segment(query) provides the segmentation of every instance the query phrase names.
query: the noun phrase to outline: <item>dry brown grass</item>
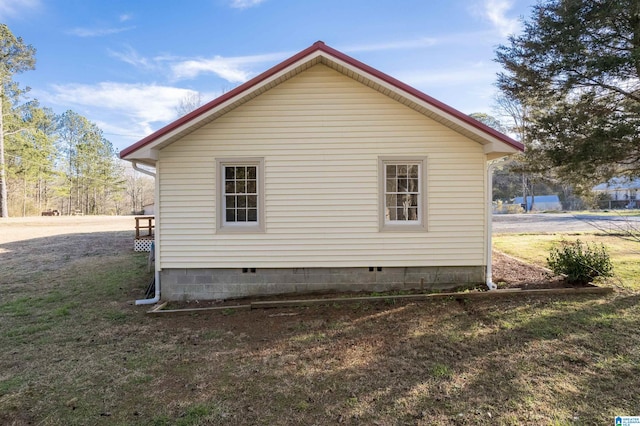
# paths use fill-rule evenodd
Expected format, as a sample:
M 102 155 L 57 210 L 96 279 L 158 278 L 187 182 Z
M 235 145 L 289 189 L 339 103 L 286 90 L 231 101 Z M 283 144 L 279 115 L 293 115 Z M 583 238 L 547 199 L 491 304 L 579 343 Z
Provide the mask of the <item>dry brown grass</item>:
M 610 424 L 615 415 L 638 415 L 640 376 L 639 295 L 618 293 L 605 299 L 586 296 L 462 302 L 451 300 L 418 303 L 334 304 L 303 308 L 212 313 L 175 317 L 149 317 L 131 302 L 141 296 L 147 278 L 145 256 L 131 254 L 131 231 L 117 231 L 101 236 L 76 228 L 77 240 L 66 236 L 36 238 L 28 248 L 51 245 L 57 248 L 51 258 L 58 266 L 42 273 L 45 265 L 21 267 L 20 256 L 2 260 L 0 315 L 0 424 L 17 425 L 131 424 L 154 425 L 239 424 L 418 424 L 499 424 Z M 67 244 L 76 247 L 97 237 L 103 242 L 95 255 L 60 257 L 58 253 Z M 0 249 L 19 252 L 17 244 L 0 242 Z

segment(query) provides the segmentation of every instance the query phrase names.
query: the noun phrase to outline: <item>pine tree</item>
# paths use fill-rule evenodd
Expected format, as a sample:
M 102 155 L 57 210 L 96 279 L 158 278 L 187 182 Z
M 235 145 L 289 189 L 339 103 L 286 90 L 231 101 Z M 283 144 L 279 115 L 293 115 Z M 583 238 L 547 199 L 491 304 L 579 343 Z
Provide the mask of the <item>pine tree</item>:
M 35 65 L 35 49 L 30 45 L 25 45 L 21 37 L 15 37 L 6 24 L 0 24 L 0 217 L 8 217 L 8 207 L 4 141 L 5 136 L 4 125 L 4 118 L 5 114 L 3 109 L 5 94 L 5 88 L 11 83 L 13 75 L 27 70 L 34 69 Z
M 10 105 L 5 110 L 12 110 L 9 122 L 9 127 L 19 128 L 24 130 L 7 135 L 6 139 L 7 163 L 7 182 L 12 184 L 15 192 L 20 192 L 21 208 L 21 215 L 25 215 L 41 211 L 48 208 L 48 203 L 51 193 L 52 182 L 55 176 L 54 172 L 56 153 L 54 142 L 54 128 L 53 123 L 54 115 L 52 111 L 40 107 L 38 101 L 32 101 L 11 109 Z M 10 196 L 7 199 L 12 200 L 13 212 L 17 212 L 16 203 L 17 199 Z
M 528 108 L 529 114 L 526 129 L 529 137 L 536 142 L 543 162 L 554 168 L 561 176 L 576 183 L 589 185 L 595 181 L 602 181 L 615 174 L 635 176 L 640 174 L 640 2 L 636 0 L 550 0 L 534 6 L 530 20 L 526 21 L 523 35 L 511 37 L 509 45 L 498 47 L 496 60 L 503 65 L 504 71 L 499 75 L 498 86 L 508 98 L 517 99 Z

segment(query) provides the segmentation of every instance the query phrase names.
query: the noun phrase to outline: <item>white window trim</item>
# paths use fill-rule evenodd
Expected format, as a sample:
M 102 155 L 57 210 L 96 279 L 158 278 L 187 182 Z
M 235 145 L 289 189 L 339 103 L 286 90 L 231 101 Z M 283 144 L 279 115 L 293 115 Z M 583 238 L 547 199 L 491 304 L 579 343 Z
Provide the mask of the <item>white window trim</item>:
M 264 158 L 258 157 L 237 157 L 235 158 L 216 158 L 216 228 L 218 233 L 258 233 L 265 232 L 265 214 L 264 203 L 265 193 L 264 176 L 265 172 L 264 167 Z M 225 166 L 256 166 L 258 171 L 256 172 L 258 197 L 257 202 L 257 222 L 250 222 L 228 223 L 225 221 L 224 200 L 224 184 L 225 180 L 223 172 Z
M 382 232 L 424 232 L 428 230 L 427 223 L 427 156 L 385 156 L 378 159 L 379 203 L 379 230 Z M 418 221 L 386 221 L 386 186 L 385 177 L 387 164 L 397 164 L 399 163 L 418 163 L 420 166 L 419 185 L 420 189 L 419 206 L 418 210 L 419 214 Z

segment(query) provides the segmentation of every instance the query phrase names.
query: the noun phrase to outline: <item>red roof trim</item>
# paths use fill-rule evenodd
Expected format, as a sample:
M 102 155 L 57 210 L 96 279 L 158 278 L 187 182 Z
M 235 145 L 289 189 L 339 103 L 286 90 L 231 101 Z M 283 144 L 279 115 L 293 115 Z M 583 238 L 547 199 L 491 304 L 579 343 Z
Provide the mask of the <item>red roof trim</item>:
M 519 150 L 524 150 L 523 144 L 511 138 L 428 95 L 392 77 L 365 64 L 341 52 L 326 45 L 321 41 L 317 41 L 313 45 L 228 92 L 162 128 L 121 151 L 119 156 L 123 158 L 159 138 L 180 127 L 208 111 L 244 92 L 311 54 L 317 51 L 322 51 L 391 85 L 413 96 L 474 127 Z

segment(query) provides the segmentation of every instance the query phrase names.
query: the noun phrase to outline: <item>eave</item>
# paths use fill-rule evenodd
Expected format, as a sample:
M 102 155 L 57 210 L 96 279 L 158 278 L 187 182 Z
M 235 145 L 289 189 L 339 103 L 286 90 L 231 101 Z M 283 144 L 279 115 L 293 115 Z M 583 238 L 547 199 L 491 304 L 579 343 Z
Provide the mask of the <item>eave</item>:
M 425 94 L 410 86 L 326 45 L 320 41 L 306 49 L 232 90 L 173 122 L 121 151 L 120 158 L 154 166 L 158 158 L 158 151 L 212 121 L 309 68 L 319 64 L 327 66 L 435 120 L 465 136 L 481 144 L 489 160 L 525 150 L 522 144 L 451 107 Z

